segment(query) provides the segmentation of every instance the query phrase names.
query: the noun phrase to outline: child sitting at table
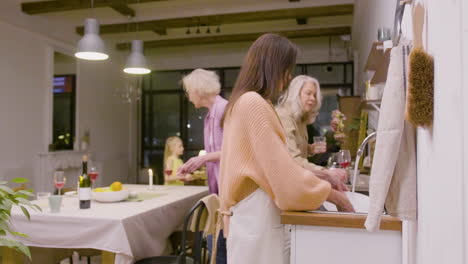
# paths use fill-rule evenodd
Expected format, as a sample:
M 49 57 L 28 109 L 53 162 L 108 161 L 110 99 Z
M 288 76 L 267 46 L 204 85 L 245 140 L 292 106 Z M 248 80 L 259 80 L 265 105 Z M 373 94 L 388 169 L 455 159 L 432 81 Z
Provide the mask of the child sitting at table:
M 172 136 L 174 137 L 169 137 L 166 141 L 164 155 L 164 169 L 165 185 L 184 185 L 183 181 L 182 181 L 176 176 L 178 168 L 183 165 L 183 161 L 180 158 L 184 151 L 183 143 L 181 139 L 176 136 Z

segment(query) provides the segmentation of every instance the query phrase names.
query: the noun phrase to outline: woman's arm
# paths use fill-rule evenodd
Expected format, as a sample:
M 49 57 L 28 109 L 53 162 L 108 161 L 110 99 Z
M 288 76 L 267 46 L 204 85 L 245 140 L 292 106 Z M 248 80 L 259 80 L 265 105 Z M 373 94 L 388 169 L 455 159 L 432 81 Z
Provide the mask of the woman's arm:
M 280 209 L 285 210 L 313 210 L 317 208 L 326 200 L 330 198 L 332 202 L 338 203 L 338 207 L 349 208 L 346 203 L 347 199 L 338 199 L 336 194 L 331 191 L 330 184 L 317 178 L 312 172 L 301 167 L 290 155 L 287 147 L 285 146 L 283 130 L 274 110 L 265 100 L 255 93 L 255 95 L 249 96 L 242 96 L 237 105 L 236 117 L 232 113 L 231 118 L 236 118 L 238 123 L 242 124 L 246 132 L 250 142 L 252 158 L 257 166 L 255 172 L 249 173 L 251 178 L 264 190 L 270 195 Z
M 297 123 L 293 119 L 288 116 L 283 115 L 279 115 L 282 124 L 285 132 L 287 145 L 289 152 L 292 156 L 303 168 L 307 169 L 315 174 L 319 178 L 323 180 L 327 181 L 331 184 L 333 189 L 340 191 L 346 191 L 348 190 L 345 184 L 338 179 L 331 171 L 308 161 L 307 159 L 302 157 L 300 149 L 298 144 L 296 141 L 296 131 Z
M 317 172 L 324 169 L 324 168 L 308 161 L 307 158 L 303 158 L 298 144 L 296 141 L 296 136 L 297 130 L 296 132 L 297 123 L 291 117 L 283 115 L 279 115 L 281 122 L 283 126 L 286 138 L 286 143 L 290 154 L 301 166 L 314 172 Z M 322 175 L 325 176 L 327 175 Z
M 210 162 L 219 161 L 221 156 L 221 151 L 216 151 L 218 152 L 210 152 L 203 156 L 193 157 L 191 158 L 184 164 L 179 168 L 176 174 L 179 176 L 191 173 L 199 168 L 208 162 Z

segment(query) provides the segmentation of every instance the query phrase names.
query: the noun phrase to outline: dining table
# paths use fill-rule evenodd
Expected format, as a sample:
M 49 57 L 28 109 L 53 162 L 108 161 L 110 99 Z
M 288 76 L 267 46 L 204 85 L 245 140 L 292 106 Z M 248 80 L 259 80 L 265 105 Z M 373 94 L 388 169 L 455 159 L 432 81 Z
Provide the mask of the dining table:
M 42 211 L 29 210 L 30 214 L 30 221 L 26 218 L 19 208 L 13 208 L 11 216 L 11 226 L 13 230 L 26 234 L 27 237 L 16 236 L 13 238 L 28 246 L 43 248 L 72 249 L 93 249 L 102 250 L 103 254 L 102 263 L 129 264 L 146 257 L 162 255 L 168 252 L 169 248 L 168 237 L 175 231 L 181 229 L 185 216 L 193 205 L 200 199 L 209 194 L 207 186 L 186 186 L 156 185 L 151 188 L 147 185 L 126 184 L 122 187 L 137 197 L 117 202 L 108 203 L 92 201 L 90 209 L 79 209 L 79 201 L 77 195 L 63 195 L 60 212 L 51 214 L 47 199 L 35 200 L 31 202 L 41 206 Z M 5 254 L 3 261 L 8 264 L 8 254 Z M 16 263 L 13 259 L 10 263 Z

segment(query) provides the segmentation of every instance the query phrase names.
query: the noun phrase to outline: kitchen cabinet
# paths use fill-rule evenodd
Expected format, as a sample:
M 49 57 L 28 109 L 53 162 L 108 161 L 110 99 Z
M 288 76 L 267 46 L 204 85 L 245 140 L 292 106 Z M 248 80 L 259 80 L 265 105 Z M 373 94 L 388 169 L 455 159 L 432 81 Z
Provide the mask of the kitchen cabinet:
M 306 264 L 315 263 L 338 264 L 348 263 L 371 264 L 398 264 L 402 263 L 402 223 L 399 219 L 388 216 L 382 216 L 381 230 L 376 232 L 368 232 L 364 227 L 366 215 L 362 214 L 329 213 L 325 212 L 284 212 L 281 217 L 282 223 L 290 225 L 291 235 L 291 264 Z

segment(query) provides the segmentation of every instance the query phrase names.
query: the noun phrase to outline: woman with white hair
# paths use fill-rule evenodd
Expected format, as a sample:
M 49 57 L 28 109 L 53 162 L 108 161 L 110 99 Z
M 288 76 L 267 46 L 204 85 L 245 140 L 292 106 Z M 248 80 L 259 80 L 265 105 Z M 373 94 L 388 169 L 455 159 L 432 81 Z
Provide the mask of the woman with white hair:
M 321 152 L 315 143 L 310 145 L 308 143 L 307 125 L 313 123 L 318 115 L 322 101 L 319 82 L 314 78 L 304 75 L 299 75 L 293 79 L 285 93 L 280 98 L 276 110 L 284 128 L 287 139 L 287 145 L 290 153 L 301 166 L 313 172 L 318 177 L 331 183 L 332 187 L 339 191 L 346 191 L 347 187 L 343 182 L 347 177 L 346 171 L 342 169 L 327 169 L 309 162 L 307 156 Z
M 193 103 L 196 108 L 207 107 L 209 111 L 205 117 L 204 124 L 204 146 L 207 154 L 203 156 L 194 157 L 190 159 L 178 169 L 177 174 L 180 179 L 191 180 L 190 173 L 204 165 L 206 165 L 209 189 L 210 193 L 218 194 L 218 181 L 223 133 L 220 121 L 223 115 L 228 102 L 219 95 L 221 87 L 219 77 L 215 72 L 202 69 L 196 69 L 182 79 L 184 89 L 187 94 L 189 101 Z M 217 242 L 216 263 L 221 264 L 226 263 L 226 242 L 224 238 L 222 229 Z M 210 252 L 212 247 L 210 236 L 207 241 Z

